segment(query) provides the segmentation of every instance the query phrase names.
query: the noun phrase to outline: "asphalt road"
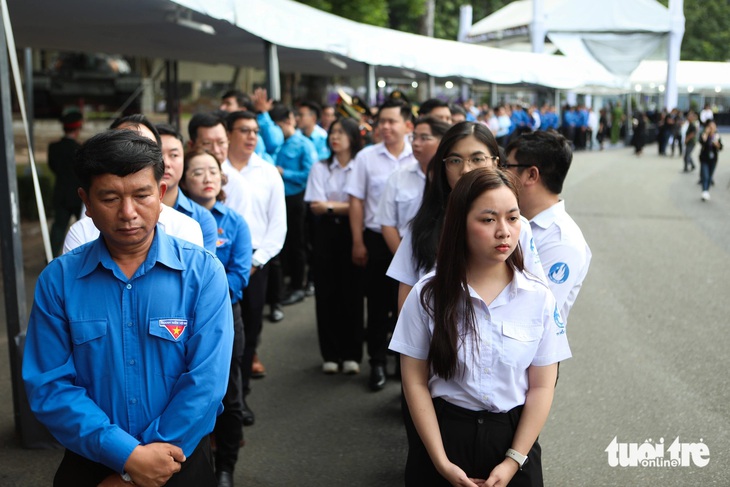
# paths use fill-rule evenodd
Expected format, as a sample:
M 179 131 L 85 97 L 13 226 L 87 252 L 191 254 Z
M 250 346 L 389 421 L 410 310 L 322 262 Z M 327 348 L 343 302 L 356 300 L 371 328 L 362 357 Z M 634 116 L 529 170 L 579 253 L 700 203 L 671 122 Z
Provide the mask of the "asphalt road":
M 546 486 L 730 486 L 730 393 L 727 376 L 729 290 L 730 224 L 730 165 L 722 152 L 711 201 L 701 203 L 697 172 L 682 175 L 680 158 L 659 158 L 651 145 L 644 156 L 636 159 L 629 149 L 577 154 L 563 193 L 568 210 L 582 228 L 593 253 L 591 268 L 567 327 L 574 357 L 562 364 L 553 410 L 541 437 Z M 257 415 L 256 424 L 245 429 L 246 441 L 235 477 L 237 486 L 400 486 L 407 447 L 400 419 L 400 383 L 391 379 L 383 392 L 371 393 L 366 389 L 367 365 L 360 376 L 325 376 L 321 373 L 315 330 L 313 297 L 303 303 L 285 309 L 286 319 L 278 324 L 266 323 L 259 353 L 268 370 L 268 377 L 256 382 L 249 403 Z M 62 454 L 58 451 L 22 450 L 14 439 L 6 334 L 0 323 L 0 486 L 48 486 Z M 672 442 L 705 444 L 706 452 L 686 458 L 687 466 L 610 467 L 607 449 L 615 437 L 618 443 L 664 445 L 662 460 L 669 460 Z M 29 288 L 40 267 L 37 234 L 28 226 L 26 257 Z

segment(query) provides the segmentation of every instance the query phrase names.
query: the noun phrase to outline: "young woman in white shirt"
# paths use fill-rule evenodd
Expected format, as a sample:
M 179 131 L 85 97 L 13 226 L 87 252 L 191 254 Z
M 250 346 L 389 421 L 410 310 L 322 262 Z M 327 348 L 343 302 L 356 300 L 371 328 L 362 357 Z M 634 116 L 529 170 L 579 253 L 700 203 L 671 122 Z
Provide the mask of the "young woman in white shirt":
M 420 441 L 410 441 L 405 476 L 407 486 L 542 486 L 542 472 L 538 436 L 548 416 L 554 393 L 558 362 L 570 357 L 570 350 L 554 297 L 545 283 L 525 270 L 518 237 L 521 225 L 517 190 L 511 176 L 497 169 L 481 168 L 464 175 L 455 186 L 449 198 L 437 254 L 436 270 L 420 280 L 405 301 L 389 348 L 400 353 L 404 394 Z
M 358 374 L 360 369 L 364 328 L 364 276 L 362 268 L 354 265 L 351 258 L 352 238 L 348 217 L 349 199 L 344 190 L 352 171 L 352 162 L 363 145 L 360 129 L 357 122 L 347 117 L 334 121 L 330 127 L 327 142 L 332 155 L 327 159 L 315 164 L 310 171 L 304 197 L 313 215 L 312 222 L 313 272 L 315 284 L 315 304 L 320 352 L 323 360 L 322 371 L 326 374 L 335 374 L 340 370 L 346 374 Z

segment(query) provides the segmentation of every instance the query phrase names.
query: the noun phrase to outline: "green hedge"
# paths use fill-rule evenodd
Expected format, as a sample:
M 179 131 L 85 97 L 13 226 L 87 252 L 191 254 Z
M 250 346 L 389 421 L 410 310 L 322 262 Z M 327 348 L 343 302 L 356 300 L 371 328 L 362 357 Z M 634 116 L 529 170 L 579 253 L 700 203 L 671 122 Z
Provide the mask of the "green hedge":
M 20 166 L 18 168 L 17 181 L 21 220 L 38 221 L 38 213 L 35 196 L 32 177 L 29 166 Z M 55 178 L 51 171 L 44 168 L 44 166 L 39 166 L 39 182 L 43 198 L 46 215 L 50 219 L 53 215 L 52 197 Z

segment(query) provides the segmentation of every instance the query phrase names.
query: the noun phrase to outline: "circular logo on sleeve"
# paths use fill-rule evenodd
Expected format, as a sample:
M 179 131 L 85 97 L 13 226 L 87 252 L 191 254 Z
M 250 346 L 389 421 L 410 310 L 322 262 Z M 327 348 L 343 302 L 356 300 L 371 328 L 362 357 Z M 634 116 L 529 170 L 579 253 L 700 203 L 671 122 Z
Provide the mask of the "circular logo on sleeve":
M 553 282 L 557 284 L 561 284 L 566 281 L 569 275 L 569 268 L 567 264 L 563 262 L 559 262 L 552 265 L 548 273 L 548 278 Z

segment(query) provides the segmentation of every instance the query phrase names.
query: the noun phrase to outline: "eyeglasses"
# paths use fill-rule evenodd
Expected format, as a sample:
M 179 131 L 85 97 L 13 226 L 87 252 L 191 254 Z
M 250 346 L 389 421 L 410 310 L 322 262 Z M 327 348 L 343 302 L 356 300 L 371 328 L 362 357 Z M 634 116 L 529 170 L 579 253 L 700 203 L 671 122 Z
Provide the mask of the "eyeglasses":
M 514 167 L 522 167 L 526 168 L 528 167 L 532 167 L 532 165 L 526 164 L 510 164 L 506 162 L 499 164 L 499 168 L 502 169 L 506 169 Z
M 427 143 L 433 140 L 435 140 L 435 137 L 431 135 L 425 134 L 410 134 L 408 137 L 409 141 L 412 143 L 417 140 L 423 143 Z
M 204 149 L 209 150 L 214 147 L 217 147 L 224 148 L 228 146 L 228 141 L 226 140 L 219 140 L 215 141 L 205 141 L 201 142 L 200 146 Z
M 470 158 L 450 157 L 443 160 L 447 168 L 460 168 L 465 163 L 470 165 L 473 167 L 482 167 L 486 166 L 489 161 L 498 161 L 500 157 L 496 156 L 489 156 L 483 155 Z
M 233 129 L 238 131 L 245 136 L 247 136 L 252 133 L 257 136 L 258 136 L 260 130 L 259 129 L 255 129 L 244 127 L 240 127 Z
M 214 168 L 199 168 L 191 171 L 190 176 L 192 178 L 201 178 L 207 175 L 213 176 L 217 176 L 221 174 L 220 170 L 218 168 Z

